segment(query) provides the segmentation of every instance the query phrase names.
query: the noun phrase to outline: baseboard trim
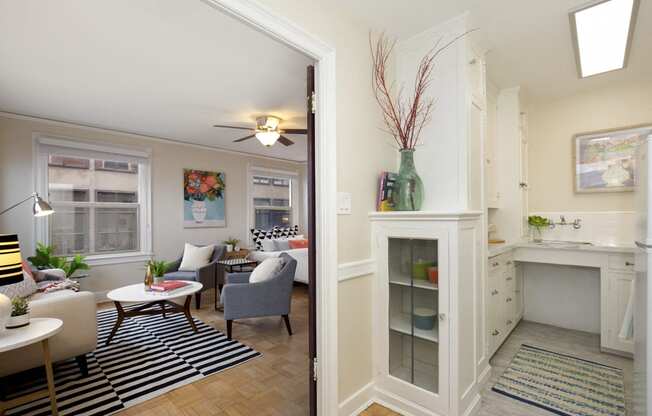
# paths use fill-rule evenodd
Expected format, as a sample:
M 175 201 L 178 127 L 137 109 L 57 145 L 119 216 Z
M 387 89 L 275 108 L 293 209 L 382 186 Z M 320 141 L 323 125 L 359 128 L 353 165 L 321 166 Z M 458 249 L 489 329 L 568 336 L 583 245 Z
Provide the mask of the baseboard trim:
M 357 416 L 374 402 L 374 382 L 370 382 L 341 403 L 340 403 L 338 411 L 338 416 Z
M 376 267 L 376 263 L 374 259 L 366 259 L 364 260 L 351 262 L 347 263 L 343 263 L 338 266 L 338 279 L 340 282 L 364 276 L 375 273 Z
M 423 407 L 407 401 L 404 399 L 394 394 L 378 388 L 375 388 L 375 394 L 373 398 L 373 401 L 403 416 L 441 416 L 441 415 Z

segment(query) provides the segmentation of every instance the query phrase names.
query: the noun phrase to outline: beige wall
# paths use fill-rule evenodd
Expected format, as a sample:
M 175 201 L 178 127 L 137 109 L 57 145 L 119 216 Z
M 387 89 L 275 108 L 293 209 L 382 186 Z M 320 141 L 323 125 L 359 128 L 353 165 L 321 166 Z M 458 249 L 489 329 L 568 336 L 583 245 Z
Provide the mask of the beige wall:
M 529 129 L 529 211 L 589 211 L 632 210 L 634 206 L 633 193 L 609 193 L 575 194 L 573 190 L 574 176 L 572 136 L 579 133 L 637 125 L 652 122 L 652 82 L 593 90 L 550 102 L 540 103 L 530 103 L 528 113 Z
M 247 209 L 246 180 L 248 163 L 270 168 L 296 171 L 304 175 L 304 165 L 245 156 L 125 135 L 104 133 L 71 125 L 13 119 L 0 117 L 0 206 L 7 206 L 32 192 L 34 188 L 32 160 L 33 156 L 33 133 L 40 133 L 104 144 L 108 143 L 132 148 L 151 149 L 153 252 L 161 259 L 172 260 L 180 254 L 186 241 L 198 244 L 218 243 L 231 236 L 247 241 L 246 221 Z M 226 228 L 183 229 L 183 200 L 182 177 L 183 168 L 224 171 L 226 179 Z M 143 265 L 138 263 L 93 267 L 90 277 L 82 280 L 82 288 L 100 293 L 125 284 L 141 281 L 143 274 Z M 24 205 L 0 217 L 0 232 L 19 232 L 23 255 L 30 255 L 35 245 L 30 203 Z
M 338 191 L 352 193 L 352 215 L 338 216 L 338 264 L 369 258 L 370 254 L 370 223 L 366 214 L 375 209 L 375 203 L 378 172 L 388 169 L 397 169 L 397 155 L 388 144 L 389 140 L 380 129 L 382 121 L 372 94 L 368 39 L 369 29 L 363 25 L 349 21 L 335 6 L 319 0 L 261 0 L 264 4 L 330 45 L 336 48 L 337 144 Z M 340 403 L 356 392 L 372 379 L 371 355 L 373 342 L 371 336 L 371 304 L 373 275 L 340 283 L 339 292 L 339 399 Z

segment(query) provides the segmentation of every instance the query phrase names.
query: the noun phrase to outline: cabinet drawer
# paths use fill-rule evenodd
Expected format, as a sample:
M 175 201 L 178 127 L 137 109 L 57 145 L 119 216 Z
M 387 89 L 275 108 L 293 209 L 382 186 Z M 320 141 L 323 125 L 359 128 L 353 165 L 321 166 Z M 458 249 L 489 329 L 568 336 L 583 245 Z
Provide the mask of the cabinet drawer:
M 626 254 L 613 254 L 608 256 L 608 265 L 609 269 L 613 270 L 626 271 L 634 271 L 634 256 Z
M 509 267 L 513 266 L 513 257 L 512 253 L 505 253 L 500 255 L 494 256 L 488 259 L 488 268 L 489 272 L 493 271 L 502 266 L 506 266 Z

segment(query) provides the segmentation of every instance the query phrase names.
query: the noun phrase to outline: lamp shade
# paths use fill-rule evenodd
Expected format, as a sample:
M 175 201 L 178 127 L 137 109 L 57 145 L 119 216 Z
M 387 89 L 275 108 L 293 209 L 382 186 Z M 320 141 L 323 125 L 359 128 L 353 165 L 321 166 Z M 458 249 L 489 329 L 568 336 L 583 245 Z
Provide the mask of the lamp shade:
M 54 213 L 54 211 L 50 205 L 37 194 L 35 194 L 34 197 L 33 211 L 33 215 L 36 217 L 48 216 Z
M 10 234 L 8 235 L 0 235 L 0 286 L 21 282 L 23 279 L 23 274 L 22 261 L 18 237 L 16 234 Z

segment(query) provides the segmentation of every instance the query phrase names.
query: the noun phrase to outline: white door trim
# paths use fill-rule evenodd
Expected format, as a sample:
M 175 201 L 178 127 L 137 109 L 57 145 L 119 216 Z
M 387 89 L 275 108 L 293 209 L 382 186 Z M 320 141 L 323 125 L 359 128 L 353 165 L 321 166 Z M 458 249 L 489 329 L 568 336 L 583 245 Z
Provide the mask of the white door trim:
M 319 415 L 335 415 L 338 411 L 338 383 L 337 296 L 338 282 L 336 194 L 336 111 L 335 94 L 336 88 L 335 67 L 335 49 L 309 33 L 283 16 L 277 14 L 253 0 L 202 0 L 207 4 L 222 9 L 256 28 L 315 59 L 317 103 L 316 108 L 316 227 L 317 231 L 316 240 L 318 249 L 317 264 L 317 353 L 319 358 L 317 394 L 317 407 Z

